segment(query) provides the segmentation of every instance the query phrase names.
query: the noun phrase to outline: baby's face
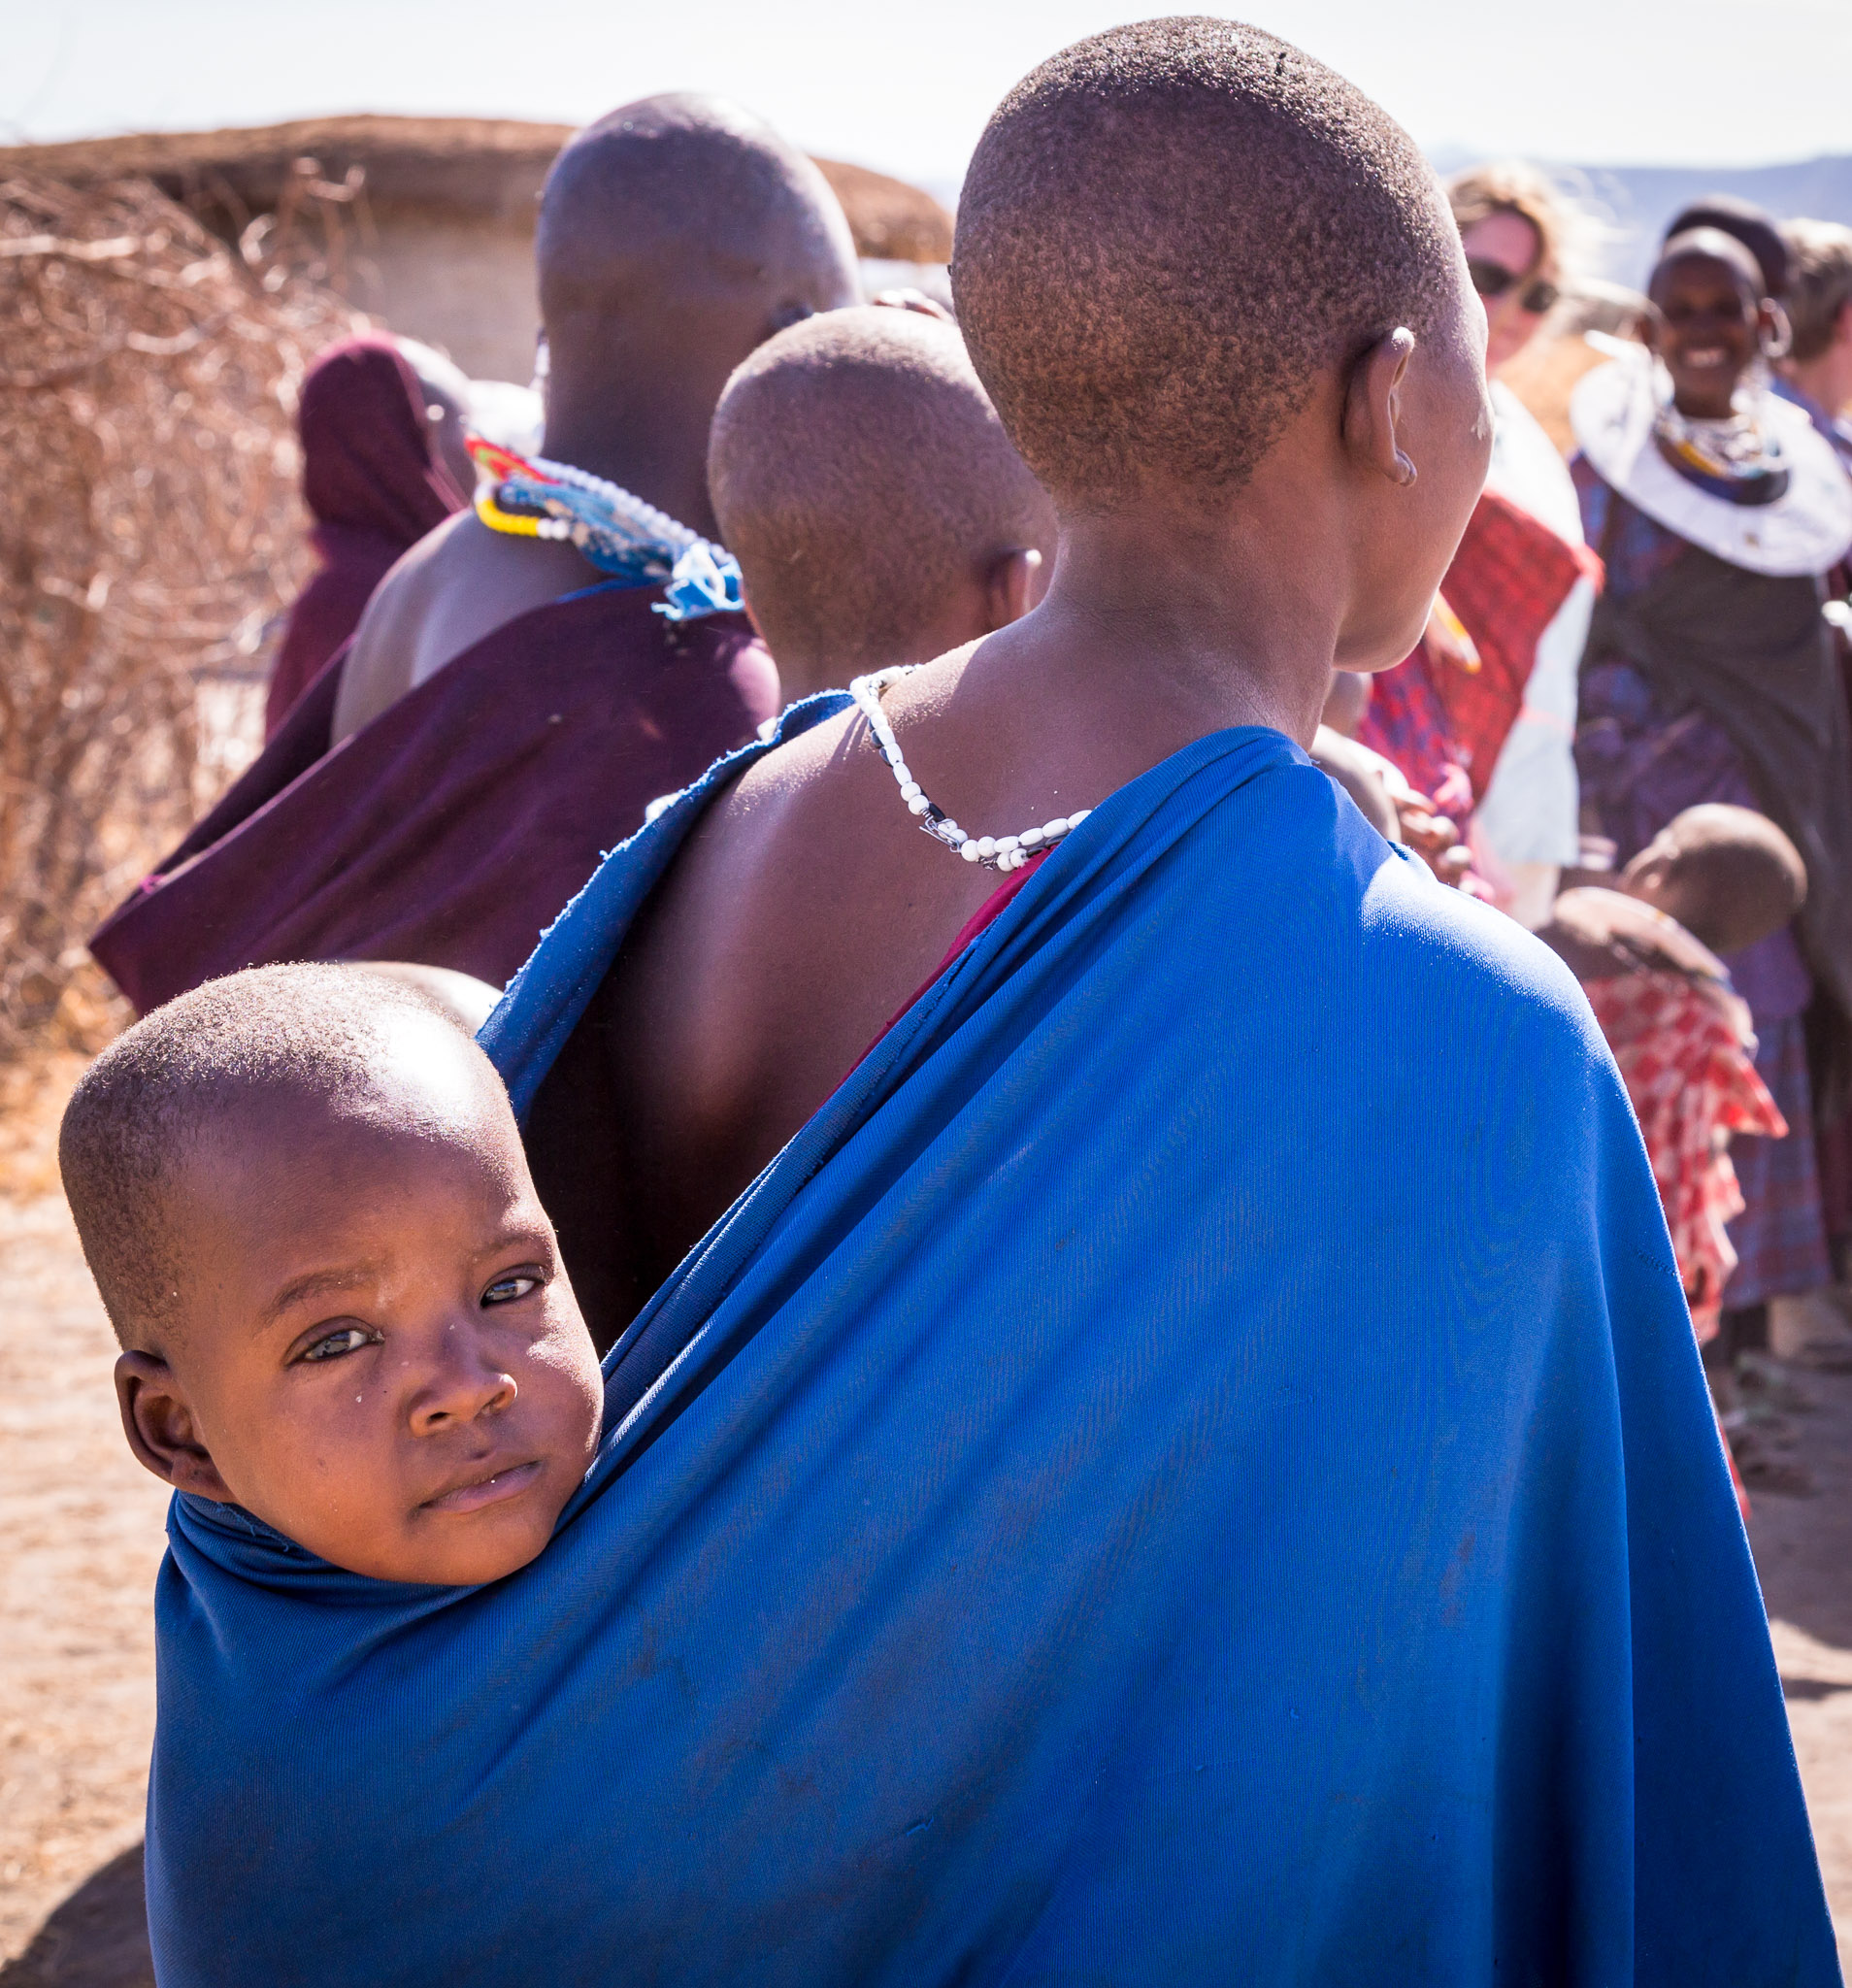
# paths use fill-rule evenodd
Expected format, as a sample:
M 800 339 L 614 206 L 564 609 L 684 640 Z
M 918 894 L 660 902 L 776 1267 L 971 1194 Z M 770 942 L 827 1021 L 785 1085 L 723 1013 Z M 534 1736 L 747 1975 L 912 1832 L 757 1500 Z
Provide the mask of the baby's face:
M 174 1201 L 176 1253 L 191 1281 L 161 1359 L 125 1354 L 120 1384 L 132 1445 L 179 1487 L 237 1503 L 328 1562 L 380 1579 L 468 1584 L 499 1578 L 536 1556 L 586 1470 L 598 1439 L 603 1395 L 598 1361 L 530 1179 L 507 1102 L 480 1055 L 457 1035 L 452 1057 L 435 1028 L 424 1035 L 413 1081 L 357 1110 L 294 1106 L 291 1125 L 264 1125 L 255 1107 L 239 1114 L 181 1167 Z
M 1675 918 L 1682 918 L 1685 894 L 1681 888 L 1677 866 L 1681 850 L 1677 840 L 1669 827 L 1661 833 L 1630 861 L 1618 878 L 1621 891 Z

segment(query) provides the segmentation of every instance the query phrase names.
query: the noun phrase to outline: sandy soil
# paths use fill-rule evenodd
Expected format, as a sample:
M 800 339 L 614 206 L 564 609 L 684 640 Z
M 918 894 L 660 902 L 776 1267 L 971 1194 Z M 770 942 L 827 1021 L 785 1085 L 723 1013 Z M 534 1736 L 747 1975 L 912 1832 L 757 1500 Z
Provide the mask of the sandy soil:
M 118 1430 L 110 1379 L 115 1344 L 53 1182 L 50 1139 L 63 1093 L 80 1066 L 73 1057 L 7 1115 L 0 1152 L 0 1541 L 4 1541 L 4 1634 L 0 1634 L 0 1985 L 11 1988 L 152 1988 L 141 1908 L 139 1851 L 153 1712 L 150 1592 L 163 1544 L 164 1492 L 129 1459 Z M 1803 1374 L 1792 1377 L 1801 1398 L 1776 1427 L 1819 1489 L 1814 1498 L 1759 1497 L 1753 1529 L 1801 1765 L 1848 1971 L 1852 1972 L 1852 1375 Z
M 164 1541 L 165 1491 L 129 1457 L 116 1421 L 110 1369 L 116 1349 L 59 1197 L 0 1201 L 0 1532 L 4 1564 L 5 1624 L 0 1639 L 0 1960 L 20 1953 L 51 1907 L 140 1838 L 154 1707 L 150 1596 Z M 106 1974 L 0 1969 L 0 1981 L 149 1981 L 145 1942 L 138 1967 Z
M 1817 1489 L 1813 1498 L 1755 1497 L 1750 1530 L 1783 1679 L 1793 1736 L 1838 1937 L 1842 1969 L 1852 1979 L 1852 1374 L 1796 1373 L 1791 1383 L 1807 1407 L 1785 1417 L 1795 1459 L 1811 1476 Z

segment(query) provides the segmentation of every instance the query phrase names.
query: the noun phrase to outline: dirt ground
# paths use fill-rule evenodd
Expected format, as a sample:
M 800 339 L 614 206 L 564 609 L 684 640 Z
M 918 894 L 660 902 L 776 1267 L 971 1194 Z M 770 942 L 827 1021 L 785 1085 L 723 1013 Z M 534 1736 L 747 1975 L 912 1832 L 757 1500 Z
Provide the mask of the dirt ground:
M 60 1100 L 82 1065 L 70 1056 L 0 1121 L 0 1588 L 6 1611 L 0 1640 L 0 1988 L 152 1988 L 141 1901 L 139 1848 L 154 1710 L 150 1594 L 163 1544 L 165 1492 L 129 1458 L 118 1432 L 110 1376 L 115 1345 L 56 1188 L 50 1147 Z M 1814 1497 L 1758 1496 L 1752 1527 L 1798 1752 L 1845 1961 L 1852 1971 L 1852 1374 L 1794 1373 L 1775 1438 L 1817 1486 Z
M 28 1101 L 15 1097 L 0 1147 L 0 1963 L 23 1954 L 50 1911 L 140 1840 L 154 1710 L 150 1595 L 164 1541 L 165 1491 L 128 1456 L 116 1418 L 111 1372 L 116 1347 L 56 1187 L 51 1153 L 56 1110 L 82 1063 L 71 1056 Z M 7 1988 L 42 1983 L 126 1984 L 151 1980 L 145 1939 L 130 1915 L 126 1937 L 99 1942 L 92 1925 L 82 1962 L 56 1928 L 28 1964 L 0 1966 Z

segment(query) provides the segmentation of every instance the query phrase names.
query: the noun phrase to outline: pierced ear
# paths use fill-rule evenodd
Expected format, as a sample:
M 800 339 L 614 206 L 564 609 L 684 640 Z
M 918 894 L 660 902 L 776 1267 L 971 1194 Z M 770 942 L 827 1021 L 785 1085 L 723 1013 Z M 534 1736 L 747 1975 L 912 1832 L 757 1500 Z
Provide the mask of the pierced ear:
M 167 1362 L 149 1353 L 125 1350 L 117 1359 L 114 1375 L 124 1431 L 130 1449 L 147 1470 L 177 1489 L 218 1502 L 236 1503 L 198 1435 L 193 1412 Z
M 1045 589 L 1042 583 L 1042 556 L 1038 549 L 1018 547 L 1000 556 L 992 564 L 986 579 L 985 632 L 990 634 L 1022 618 L 1039 600 Z
M 1341 420 L 1342 441 L 1353 461 L 1361 468 L 1377 473 L 1401 487 L 1415 482 L 1417 466 L 1400 446 L 1398 431 L 1401 390 L 1416 341 L 1411 330 L 1400 326 L 1375 343 L 1354 363 L 1347 385 Z
M 1793 335 L 1791 321 L 1783 306 L 1776 299 L 1764 299 L 1759 309 L 1759 343 L 1764 357 L 1771 362 L 1787 357 L 1792 352 Z

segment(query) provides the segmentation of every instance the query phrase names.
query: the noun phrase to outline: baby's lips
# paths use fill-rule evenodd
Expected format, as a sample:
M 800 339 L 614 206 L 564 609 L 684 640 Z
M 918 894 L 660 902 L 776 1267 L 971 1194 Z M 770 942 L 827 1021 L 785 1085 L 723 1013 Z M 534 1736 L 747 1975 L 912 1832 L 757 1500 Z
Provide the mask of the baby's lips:
M 485 1459 L 472 1466 L 445 1489 L 422 1502 L 418 1509 L 452 1514 L 472 1512 L 520 1495 L 536 1484 L 545 1470 L 541 1460 L 511 1457 L 506 1459 Z

